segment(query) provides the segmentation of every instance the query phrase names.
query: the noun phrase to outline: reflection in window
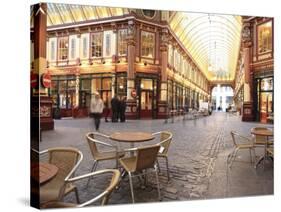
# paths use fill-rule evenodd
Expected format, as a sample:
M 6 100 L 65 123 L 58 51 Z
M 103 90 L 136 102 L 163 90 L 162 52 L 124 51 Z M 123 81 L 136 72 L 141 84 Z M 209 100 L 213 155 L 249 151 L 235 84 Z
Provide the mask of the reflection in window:
M 272 22 L 270 21 L 268 22 L 267 22 L 258 26 L 258 53 L 263 53 L 267 52 L 272 51 Z
M 95 57 L 101 57 L 102 55 L 102 33 L 100 32 L 98 33 L 93 33 L 92 36 L 91 45 L 91 49 L 92 55 L 90 56 Z
M 126 40 L 127 34 L 127 29 L 122 29 L 118 31 L 118 54 L 119 56 L 123 56 L 127 54 L 127 44 Z
M 68 58 L 68 37 L 60 37 L 58 40 L 59 44 L 58 49 L 58 60 L 67 60 Z
M 147 57 L 152 58 L 154 57 L 154 51 L 155 37 L 154 33 L 142 31 L 141 36 L 141 42 L 142 40 L 141 47 L 141 54 L 143 57 Z
M 266 79 L 262 79 L 261 82 L 261 89 L 262 91 L 266 91 L 273 90 L 273 78 L 264 78 Z

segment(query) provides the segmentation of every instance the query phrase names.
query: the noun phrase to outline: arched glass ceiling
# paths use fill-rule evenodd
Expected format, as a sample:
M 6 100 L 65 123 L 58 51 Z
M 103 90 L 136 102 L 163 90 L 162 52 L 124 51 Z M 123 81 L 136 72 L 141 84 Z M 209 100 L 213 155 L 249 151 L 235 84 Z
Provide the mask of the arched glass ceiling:
M 242 20 L 241 16 L 214 14 L 191 13 L 183 12 L 177 12 L 171 19 L 169 22 L 171 28 L 179 39 L 189 52 L 200 68 L 200 69 L 204 71 L 209 80 L 216 80 L 220 76 L 227 76 L 227 80 L 234 79 L 234 77 L 240 44 L 242 24 Z
M 85 21 L 98 19 L 116 16 L 121 16 L 129 13 L 129 9 L 123 8 L 100 7 L 96 6 L 76 5 L 69 4 L 51 3 L 47 3 L 47 27 L 51 26 L 64 24 L 68 24 L 80 22 Z M 33 20 L 31 20 L 31 28 L 33 24 Z M 32 8 L 31 6 L 31 10 L 32 12 Z

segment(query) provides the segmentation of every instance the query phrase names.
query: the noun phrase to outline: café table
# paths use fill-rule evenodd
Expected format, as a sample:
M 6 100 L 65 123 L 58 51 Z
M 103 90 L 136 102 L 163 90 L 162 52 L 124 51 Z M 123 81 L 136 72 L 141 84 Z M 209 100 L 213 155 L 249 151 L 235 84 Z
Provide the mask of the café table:
M 266 142 L 265 146 L 264 155 L 261 156 L 258 160 L 255 165 L 255 169 L 261 161 L 265 160 L 267 155 L 266 151 L 268 144 L 268 137 L 272 137 L 274 134 L 273 130 L 271 129 L 260 129 L 252 128 L 251 130 L 251 134 L 255 135 L 255 136 L 259 135 L 257 136 L 262 136 L 266 137 Z
M 49 163 L 40 162 L 38 163 L 33 163 L 31 166 L 31 175 L 32 179 L 33 179 L 41 185 L 47 182 L 56 176 L 56 175 L 58 171 L 58 167 L 54 165 Z
M 151 134 L 153 133 L 141 132 L 114 132 L 114 133 L 110 135 L 110 139 L 119 142 L 130 143 L 131 148 L 133 148 L 135 143 L 139 143 L 152 140 L 156 137 Z

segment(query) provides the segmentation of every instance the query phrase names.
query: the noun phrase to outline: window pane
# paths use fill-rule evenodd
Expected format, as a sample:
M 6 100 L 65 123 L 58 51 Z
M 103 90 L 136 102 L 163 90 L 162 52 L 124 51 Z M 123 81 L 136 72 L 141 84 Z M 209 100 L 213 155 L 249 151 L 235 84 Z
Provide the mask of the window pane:
M 272 22 L 270 21 L 258 26 L 258 53 L 263 53 L 267 52 L 272 51 Z
M 61 60 L 67 60 L 68 58 L 68 37 L 62 37 L 57 41 L 59 41 L 58 54 L 58 59 Z
M 141 49 L 142 54 L 140 54 L 144 57 L 146 57 L 153 58 L 154 56 L 154 52 L 155 38 L 154 33 L 153 33 L 142 31 L 141 38 L 142 43 L 141 44 L 142 48 Z
M 121 56 L 126 55 L 127 53 L 127 44 L 126 39 L 127 33 L 127 29 L 122 29 L 118 31 L 118 55 Z
M 90 56 L 95 57 L 101 57 L 102 55 L 102 33 L 98 32 L 100 33 L 94 33 L 92 34 L 91 49 L 92 55 Z

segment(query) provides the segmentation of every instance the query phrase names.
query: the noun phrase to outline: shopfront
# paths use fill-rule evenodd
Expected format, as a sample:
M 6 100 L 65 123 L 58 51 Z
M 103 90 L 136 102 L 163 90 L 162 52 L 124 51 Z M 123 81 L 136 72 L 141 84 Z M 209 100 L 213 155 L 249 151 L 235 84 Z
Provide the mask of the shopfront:
M 96 92 L 100 94 L 103 101 L 111 101 L 112 95 L 112 81 L 113 78 L 112 74 L 91 74 L 87 75 L 81 75 L 77 76 L 73 75 L 69 76 L 52 76 L 52 85 L 50 93 L 51 94 L 55 111 L 59 111 L 59 117 L 82 117 L 88 116 L 92 95 Z
M 267 123 L 267 117 L 272 115 L 274 112 L 274 83 L 273 76 L 268 76 L 256 75 L 255 80 L 255 85 L 256 89 L 255 100 L 256 110 L 255 108 L 256 114 L 256 120 L 261 122 L 263 123 Z
M 149 76 L 145 76 L 139 75 L 136 78 L 137 99 L 137 103 L 138 117 L 141 118 L 157 118 L 157 114 L 158 86 L 158 80 L 157 76 L 152 75 L 148 77 Z

